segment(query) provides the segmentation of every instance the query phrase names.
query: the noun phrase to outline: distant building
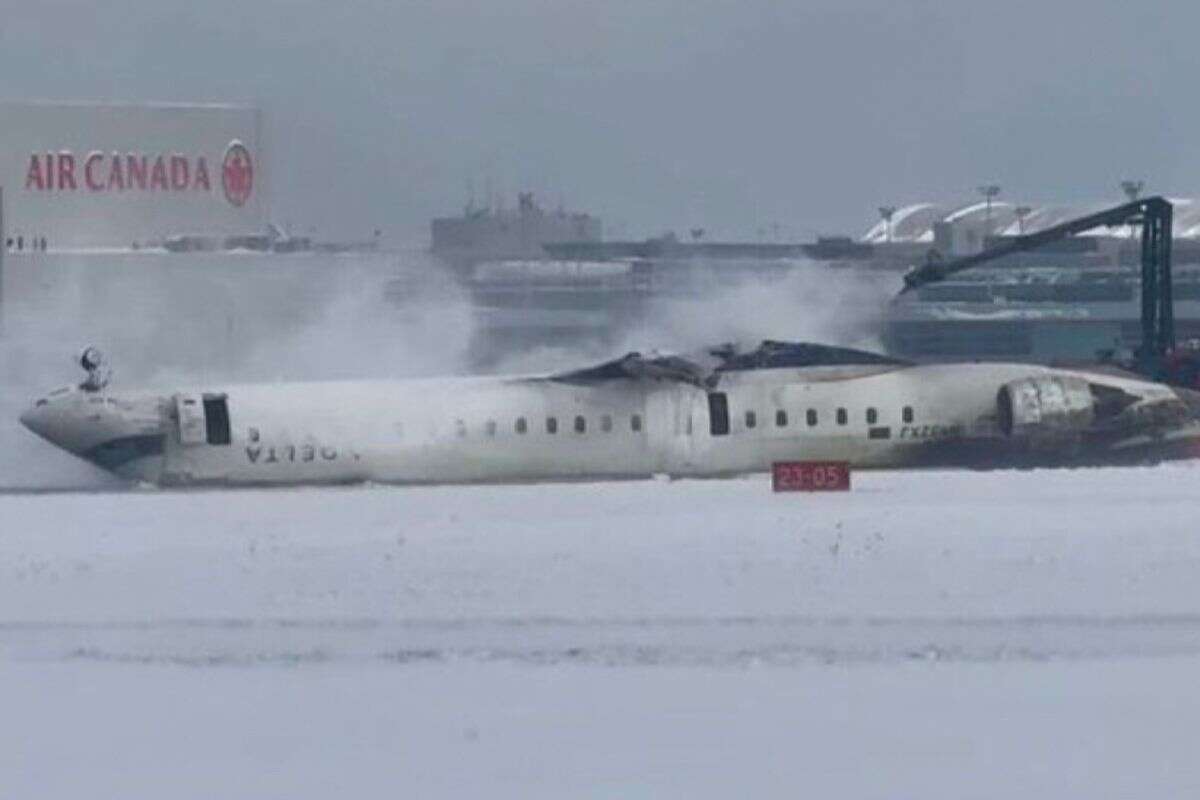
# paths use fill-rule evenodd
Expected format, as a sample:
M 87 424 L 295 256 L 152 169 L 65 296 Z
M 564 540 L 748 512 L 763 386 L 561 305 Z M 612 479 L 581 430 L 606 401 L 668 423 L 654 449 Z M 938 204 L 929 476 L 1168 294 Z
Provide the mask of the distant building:
M 184 233 L 223 237 L 263 231 L 267 221 L 261 115 L 257 108 L 231 105 L 2 102 L 0 112 L 0 186 L 5 187 L 6 250 L 128 248 L 136 243 L 159 242 Z
M 1072 219 L 1116 205 L 1120 200 L 1076 205 L 1020 205 L 1003 201 L 975 202 L 961 206 L 922 202 L 900 207 L 888 218 L 877 222 L 859 239 L 862 243 L 874 246 L 880 258 L 896 255 L 919 260 L 932 249 L 944 258 L 978 253 L 998 238 L 1037 232 Z M 1078 255 L 1076 262 L 1082 264 L 1084 255 L 1095 264 L 1110 265 L 1137 252 L 1135 232 L 1128 227 L 1115 229 L 1101 226 L 1041 251 L 1061 256 Z M 1171 198 L 1175 211 L 1173 230 L 1177 253 L 1191 259 L 1200 247 L 1200 201 L 1187 198 Z
M 433 219 L 432 224 L 432 253 L 454 263 L 471 263 L 482 260 L 539 258 L 546 255 L 542 245 L 561 242 L 596 242 L 602 239 L 602 225 L 600 219 L 589 214 L 560 211 L 546 212 L 537 205 L 531 192 L 520 193 L 517 209 L 467 207 L 462 216 Z

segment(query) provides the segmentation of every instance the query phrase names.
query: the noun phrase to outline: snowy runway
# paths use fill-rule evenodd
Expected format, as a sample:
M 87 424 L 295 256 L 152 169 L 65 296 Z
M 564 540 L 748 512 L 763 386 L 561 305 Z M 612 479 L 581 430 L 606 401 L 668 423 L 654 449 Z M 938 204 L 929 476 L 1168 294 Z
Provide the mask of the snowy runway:
M 765 476 L 733 481 L 175 493 L 150 491 L 0 496 L 0 796 L 322 796 L 349 788 L 368 794 L 407 788 L 412 796 L 724 796 L 745 790 L 776 797 L 808 788 L 849 797 L 947 797 L 1193 795 L 1200 787 L 1191 752 L 1200 718 L 1200 465 L 1067 471 L 857 474 L 855 491 L 845 495 L 772 496 Z
M 342 667 L 188 669 L 122 665 L 19 664 L 0 671 L 5 720 L 0 726 L 0 774 L 10 797 L 382 797 L 790 797 L 819 795 L 850 798 L 1195 797 L 1200 788 L 1194 741 L 1200 701 L 1194 688 L 1199 659 L 1178 659 L 958 665 L 913 663 L 884 666 L 725 669 L 572 667 L 568 669 L 480 664 Z

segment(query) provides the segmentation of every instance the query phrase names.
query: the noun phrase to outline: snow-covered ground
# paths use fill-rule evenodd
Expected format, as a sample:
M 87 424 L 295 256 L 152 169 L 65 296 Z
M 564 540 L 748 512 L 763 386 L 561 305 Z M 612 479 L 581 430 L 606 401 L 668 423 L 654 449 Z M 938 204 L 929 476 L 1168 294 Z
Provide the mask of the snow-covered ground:
M 765 476 L 733 481 L 175 493 L 152 491 L 0 495 L 0 797 L 326 797 L 330 795 L 695 797 L 823 795 L 841 797 L 1191 797 L 1200 794 L 1200 766 L 1194 756 L 1200 705 L 1200 463 L 1149 468 L 980 473 L 927 472 L 856 474 L 854 492 L 838 495 L 771 495 Z

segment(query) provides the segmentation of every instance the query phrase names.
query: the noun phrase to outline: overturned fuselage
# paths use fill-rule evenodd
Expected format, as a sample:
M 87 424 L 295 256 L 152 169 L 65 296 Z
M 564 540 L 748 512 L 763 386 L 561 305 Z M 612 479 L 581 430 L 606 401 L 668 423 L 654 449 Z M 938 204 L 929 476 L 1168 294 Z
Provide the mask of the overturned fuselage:
M 719 476 L 766 470 L 780 460 L 839 460 L 861 468 L 928 466 L 986 467 L 1123 463 L 1200 455 L 1199 405 L 1191 393 L 1124 375 L 1002 363 L 916 365 L 858 351 L 812 345 L 768 343 L 750 353 L 710 350 L 708 363 L 678 358 L 648 358 L 633 354 L 597 367 L 550 376 L 215 386 L 169 392 L 122 393 L 89 386 L 61 390 L 41 399 L 21 417 L 25 426 L 51 442 L 130 480 L 170 485 L 246 485 L 362 482 L 429 483 L 627 478 L 650 475 Z

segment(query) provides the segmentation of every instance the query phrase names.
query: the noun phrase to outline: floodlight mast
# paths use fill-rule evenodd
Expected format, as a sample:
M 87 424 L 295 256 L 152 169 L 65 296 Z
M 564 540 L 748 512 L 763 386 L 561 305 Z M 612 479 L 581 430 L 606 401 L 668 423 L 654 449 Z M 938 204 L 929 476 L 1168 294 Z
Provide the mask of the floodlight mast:
M 1017 220 L 1018 232 L 1019 235 L 1024 235 L 1025 232 L 1024 227 L 1026 218 L 1033 212 L 1033 207 L 1026 205 L 1019 205 L 1014 210 L 1014 214 Z
M 929 261 L 905 273 L 902 293 L 919 288 L 975 266 L 1016 253 L 1025 252 L 1097 227 L 1116 227 L 1133 223 L 1141 226 L 1142 342 L 1138 351 L 1139 369 L 1150 374 L 1159 374 L 1167 355 L 1176 348 L 1171 268 L 1173 205 L 1162 196 L 1151 196 L 1072 220 L 1032 233 L 1007 238 L 1002 243 L 976 254 L 946 261 L 937 260 L 936 253 L 931 252 Z
M 890 205 L 879 206 L 878 210 L 885 227 L 885 242 L 891 243 L 892 238 L 892 223 L 897 207 Z
M 991 225 L 992 207 L 994 199 L 1001 193 L 1001 186 L 997 184 L 987 184 L 977 187 L 977 191 L 985 198 L 985 237 L 992 235 Z

